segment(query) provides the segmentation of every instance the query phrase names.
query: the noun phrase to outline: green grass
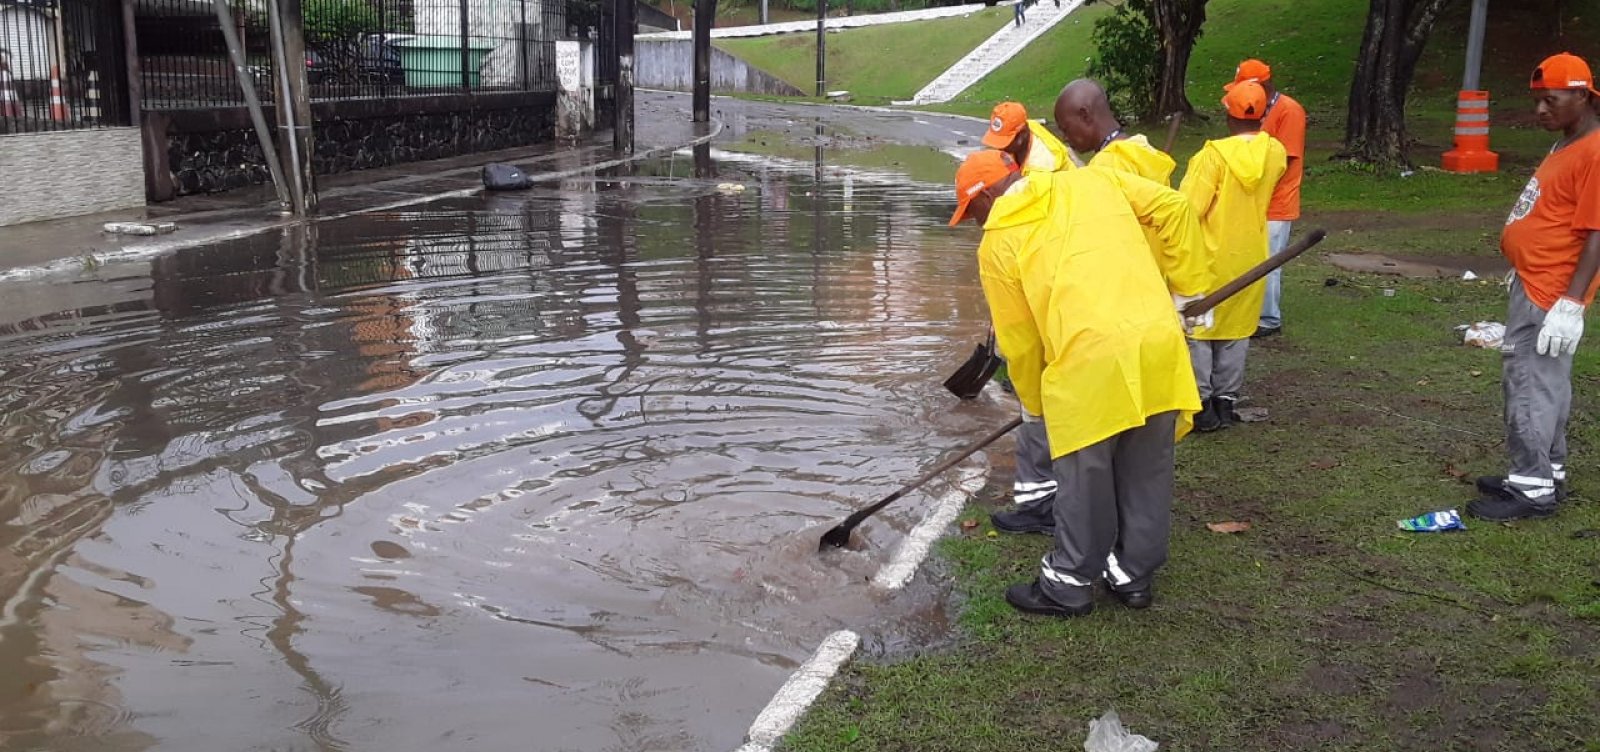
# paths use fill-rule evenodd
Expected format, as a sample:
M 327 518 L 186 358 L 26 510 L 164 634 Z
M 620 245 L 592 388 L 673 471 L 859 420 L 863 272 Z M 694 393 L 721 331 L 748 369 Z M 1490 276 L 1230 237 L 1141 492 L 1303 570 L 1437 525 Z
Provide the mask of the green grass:
M 854 104 L 882 104 L 908 98 L 1011 20 L 1009 9 L 990 8 L 962 17 L 847 29 L 827 34 L 828 91 L 849 90 Z M 808 93 L 815 92 L 816 68 L 815 35 L 809 32 L 756 38 L 716 40 L 717 46 Z
M 1497 356 L 1459 344 L 1455 324 L 1503 316 L 1504 294 L 1496 285 L 1352 275 L 1313 260 L 1291 269 L 1286 306 L 1290 337 L 1252 347 L 1248 393 L 1271 419 L 1180 443 L 1172 558 L 1160 577 L 1156 608 L 1134 613 L 1107 601 L 1089 618 L 1066 621 L 1021 616 L 1002 603 L 1004 586 L 1031 578 L 1048 543 L 1042 536 L 986 538 L 987 523 L 943 545 L 961 595 L 961 641 L 951 648 L 903 659 L 867 656 L 849 667 L 783 745 L 789 751 L 1022 752 L 1081 748 L 1088 720 L 1116 706 L 1127 724 L 1174 752 L 1311 750 L 1600 750 L 1595 721 L 1600 707 L 1600 540 L 1573 536 L 1600 526 L 1600 475 L 1575 476 L 1575 501 L 1555 520 L 1499 525 L 1470 521 L 1466 533 L 1401 534 L 1394 520 L 1463 503 L 1473 493 L 1461 475 L 1502 470 Z M 1584 398 L 1600 380 L 1600 350 L 1586 348 L 1576 363 L 1578 399 L 1571 432 L 1577 456 L 1593 457 L 1600 444 L 1599 403 Z M 983 521 L 1010 475 L 1003 467 L 966 518 Z M 1253 529 L 1237 536 L 1211 533 L 1205 522 L 1247 520 Z

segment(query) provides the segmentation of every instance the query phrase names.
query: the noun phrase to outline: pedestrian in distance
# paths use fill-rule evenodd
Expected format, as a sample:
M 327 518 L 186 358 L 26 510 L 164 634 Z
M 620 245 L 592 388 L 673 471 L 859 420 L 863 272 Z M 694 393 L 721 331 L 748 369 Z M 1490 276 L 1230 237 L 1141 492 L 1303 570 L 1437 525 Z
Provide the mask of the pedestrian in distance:
M 1187 432 L 1200 405 L 1181 322 L 1160 269 L 1146 247 L 1141 225 L 1156 226 L 1165 244 L 1200 258 L 1204 246 L 1195 213 L 1181 193 L 1137 176 L 1096 167 L 1026 175 L 1010 170 L 999 152 L 981 151 L 968 156 L 955 175 L 958 204 L 952 223 L 971 218 L 985 228 L 979 251 L 980 276 L 999 344 L 1024 411 L 1042 418 L 1047 431 L 1057 486 L 1054 508 L 1054 547 L 1042 560 L 1038 578 L 1007 588 L 1006 601 L 1023 612 L 1064 618 L 1092 613 L 1096 586 L 1104 581 L 1115 598 L 1133 609 L 1152 605 L 1156 573 L 1167 559 L 1174 477 L 1174 442 Z M 1185 269 L 1187 277 L 1169 281 L 1196 300 L 1213 284 L 1209 271 L 1202 266 Z
M 1213 275 L 1218 279 L 1235 279 L 1269 258 L 1267 211 L 1277 183 L 1287 168 L 1287 154 L 1283 145 L 1260 129 L 1267 107 L 1267 94 L 1258 83 L 1247 81 L 1231 86 L 1223 98 L 1230 137 L 1208 141 L 1190 161 L 1179 189 L 1188 198 L 1199 216 Z M 1235 407 L 1244 384 L 1250 337 L 1256 328 L 1264 294 L 1265 281 L 1259 281 L 1217 306 L 1214 323 L 1192 330 L 1189 347 L 1203 409 L 1194 421 L 1196 431 L 1212 432 L 1240 421 Z
M 1052 172 L 1075 167 L 1065 145 L 1042 123 L 1029 118 L 1026 107 L 1019 102 L 1007 101 L 998 104 L 992 109 L 989 125 L 980 142 L 985 146 L 1006 152 L 1021 170 Z
M 1016 27 L 1020 27 L 1026 22 L 1025 13 L 1025 0 L 1017 0 L 1014 5 L 1014 19 Z
M 1508 475 L 1480 477 L 1476 483 L 1481 496 L 1467 505 L 1469 515 L 1495 521 L 1548 517 L 1556 513 L 1567 494 L 1568 464 L 1567 426 L 1572 396 L 1571 372 L 1573 357 L 1583 333 L 1585 310 L 1595 297 L 1600 258 L 1600 120 L 1595 113 L 1600 97 L 1587 62 L 1564 52 L 1542 61 L 1529 80 L 1538 124 L 1546 130 L 1562 132 L 1514 204 L 1502 232 L 1501 250 L 1513 269 L 1502 354 L 1504 418 L 1510 464 Z
M 1252 80 L 1261 85 L 1268 97 L 1268 111 L 1262 122 L 1262 130 L 1283 144 L 1288 156 L 1288 169 L 1278 182 L 1267 214 L 1270 252 L 1275 255 L 1288 247 L 1293 223 L 1299 216 L 1307 120 L 1305 109 L 1294 99 L 1276 88 L 1270 66 L 1258 59 L 1247 59 L 1237 66 L 1234 81 L 1230 86 Z M 1282 271 L 1276 270 L 1269 274 L 1255 339 L 1281 334 L 1283 323 L 1281 307 L 1282 293 Z

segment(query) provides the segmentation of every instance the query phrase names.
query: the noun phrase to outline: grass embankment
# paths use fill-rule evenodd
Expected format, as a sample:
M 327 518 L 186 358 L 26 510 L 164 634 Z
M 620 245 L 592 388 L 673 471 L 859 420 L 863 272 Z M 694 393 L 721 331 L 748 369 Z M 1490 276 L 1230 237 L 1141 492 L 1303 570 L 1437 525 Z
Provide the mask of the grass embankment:
M 988 538 L 986 512 L 1005 500 L 1006 466 L 967 517 L 982 524 L 943 545 L 961 596 L 961 637 L 954 647 L 907 658 L 864 657 L 851 665 L 785 743 L 787 750 L 1043 751 L 1081 748 L 1087 721 L 1115 705 L 1128 725 L 1173 752 L 1313 750 L 1501 750 L 1526 752 L 1600 749 L 1600 400 L 1600 347 L 1586 343 L 1575 364 L 1573 500 L 1557 519 L 1500 526 L 1469 520 L 1467 532 L 1427 535 L 1399 533 L 1395 519 L 1460 505 L 1473 496 L 1472 475 L 1504 470 L 1498 356 L 1461 345 L 1455 325 L 1504 317 L 1504 291 L 1488 281 L 1416 280 L 1347 273 L 1311 257 L 1289 268 L 1286 280 L 1287 336 L 1253 345 L 1247 393 L 1271 418 L 1180 444 L 1172 558 L 1159 581 L 1156 608 L 1134 613 L 1108 601 L 1090 618 L 1063 622 L 1016 615 L 1002 600 L 1004 586 L 1033 577 L 1049 542 L 1041 536 Z M 1493 260 L 1503 216 L 1551 139 L 1520 112 L 1525 72 L 1544 55 L 1564 47 L 1592 55 L 1581 43 L 1533 34 L 1490 45 L 1486 85 L 1498 93 L 1495 139 L 1507 167 L 1498 175 L 1461 177 L 1426 170 L 1409 177 L 1372 174 L 1327 163 L 1342 134 L 1342 108 L 1366 4 L 1334 0 L 1211 0 L 1207 34 L 1196 54 L 1191 97 L 1205 110 L 1239 58 L 1260 55 L 1312 114 L 1312 145 L 1301 230 L 1321 224 L 1333 232 L 1324 249 L 1479 258 L 1484 268 Z M 981 116 L 998 99 L 1019 98 L 1040 113 L 1087 54 L 1089 9 L 1080 27 L 1065 25 L 984 82 L 949 108 Z M 1460 58 L 1460 18 L 1449 17 L 1421 65 L 1411 107 L 1419 164 L 1435 164 L 1448 139 Z M 1186 156 L 1221 125 L 1216 120 L 1188 127 L 1177 153 Z M 1205 522 L 1248 520 L 1253 528 L 1237 536 L 1212 533 Z M 1490 40 L 1509 38 L 1506 13 L 1491 16 Z M 1588 27 L 1565 21 L 1569 37 Z
M 854 104 L 884 104 L 910 97 L 1011 20 L 1009 8 L 980 9 L 968 16 L 846 29 L 827 34 L 827 90 L 848 90 Z M 816 84 L 815 33 L 799 33 L 755 38 L 716 40 L 714 45 L 807 92 L 814 92 Z

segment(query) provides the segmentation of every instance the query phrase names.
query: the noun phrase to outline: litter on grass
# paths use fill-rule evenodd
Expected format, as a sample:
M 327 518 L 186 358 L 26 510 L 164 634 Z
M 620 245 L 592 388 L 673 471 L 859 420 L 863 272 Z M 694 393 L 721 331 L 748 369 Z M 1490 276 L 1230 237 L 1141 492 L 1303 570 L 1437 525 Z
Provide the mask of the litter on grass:
M 1412 518 L 1399 520 L 1397 524 L 1400 529 L 1409 532 L 1440 532 L 1466 529 L 1458 511 L 1454 509 L 1426 513 Z
M 1118 713 L 1114 710 L 1109 710 L 1099 719 L 1089 721 L 1090 733 L 1084 744 L 1084 752 L 1156 752 L 1159 744 L 1143 736 L 1130 733 L 1121 723 Z
M 1456 327 L 1457 331 L 1463 332 L 1463 340 L 1465 345 L 1489 349 L 1499 348 L 1502 344 L 1506 329 L 1504 324 L 1497 322 L 1481 321 L 1468 325 L 1461 325 Z

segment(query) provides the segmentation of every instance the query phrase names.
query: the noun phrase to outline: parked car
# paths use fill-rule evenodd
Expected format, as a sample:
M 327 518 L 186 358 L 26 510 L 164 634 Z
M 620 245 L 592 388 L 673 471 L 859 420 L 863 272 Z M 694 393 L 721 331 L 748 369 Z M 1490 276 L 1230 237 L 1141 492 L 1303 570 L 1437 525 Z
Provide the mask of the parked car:
M 408 34 L 365 34 L 352 42 L 339 42 L 308 45 L 306 54 L 307 76 L 310 84 L 335 83 L 351 84 L 358 83 L 376 83 L 402 86 L 405 82 L 405 72 L 398 43 L 412 37 Z

